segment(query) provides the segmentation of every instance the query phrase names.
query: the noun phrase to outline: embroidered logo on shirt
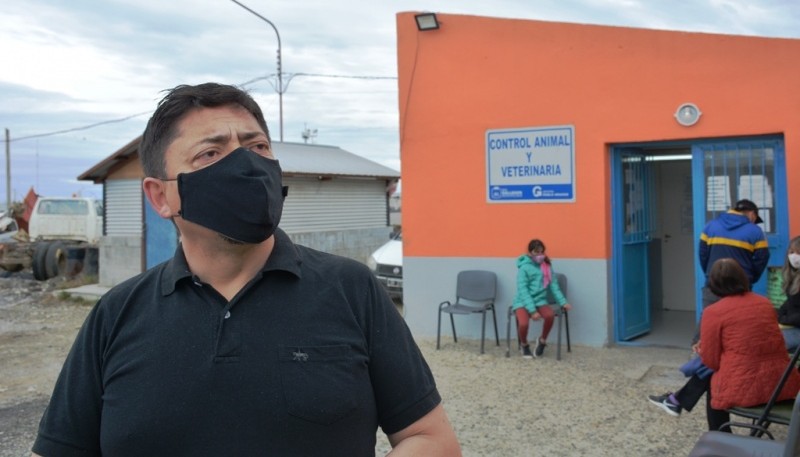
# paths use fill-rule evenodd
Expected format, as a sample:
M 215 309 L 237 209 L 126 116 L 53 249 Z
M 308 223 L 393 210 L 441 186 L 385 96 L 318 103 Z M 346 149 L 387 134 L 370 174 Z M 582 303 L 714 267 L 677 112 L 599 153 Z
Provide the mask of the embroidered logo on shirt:
M 309 356 L 307 353 L 303 352 L 299 350 L 292 353 L 294 361 L 305 362 L 307 361 Z

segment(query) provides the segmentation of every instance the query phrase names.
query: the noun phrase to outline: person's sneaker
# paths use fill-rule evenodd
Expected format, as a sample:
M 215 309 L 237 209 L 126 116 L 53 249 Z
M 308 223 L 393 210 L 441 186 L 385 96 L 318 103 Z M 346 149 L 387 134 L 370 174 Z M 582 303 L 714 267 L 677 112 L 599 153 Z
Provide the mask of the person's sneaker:
M 523 358 L 530 359 L 534 358 L 531 352 L 529 344 L 524 346 L 522 346 L 522 354 Z
M 543 343 L 540 339 L 537 339 L 537 343 L 535 348 L 534 351 L 534 357 L 538 357 L 537 358 L 542 356 L 547 343 Z
M 648 396 L 648 400 L 653 404 L 663 409 L 664 411 L 673 416 L 679 416 L 681 413 L 681 406 L 672 402 L 669 397 L 670 397 L 671 393 L 667 393 L 662 395 L 652 395 Z

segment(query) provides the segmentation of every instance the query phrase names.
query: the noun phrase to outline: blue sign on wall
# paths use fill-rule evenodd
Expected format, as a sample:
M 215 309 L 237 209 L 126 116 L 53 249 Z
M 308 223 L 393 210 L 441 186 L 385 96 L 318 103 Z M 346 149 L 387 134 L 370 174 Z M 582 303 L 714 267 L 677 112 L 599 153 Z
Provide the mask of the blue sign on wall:
M 486 135 L 487 181 L 487 201 L 491 203 L 544 202 L 575 202 L 575 169 L 574 126 L 553 126 L 546 127 L 487 130 Z

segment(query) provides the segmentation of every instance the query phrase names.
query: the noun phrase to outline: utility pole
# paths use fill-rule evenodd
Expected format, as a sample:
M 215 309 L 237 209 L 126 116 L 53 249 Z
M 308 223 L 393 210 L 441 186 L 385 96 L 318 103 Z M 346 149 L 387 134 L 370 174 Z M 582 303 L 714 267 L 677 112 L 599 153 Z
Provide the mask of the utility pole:
M 6 209 L 10 215 L 11 207 L 11 187 L 10 160 L 10 136 L 9 129 L 5 127 L 5 136 L 6 168 Z
M 282 77 L 281 46 L 281 42 L 279 33 L 277 27 L 268 19 L 236 0 L 230 0 L 271 26 L 276 33 L 278 46 L 277 53 L 277 90 L 279 97 L 279 111 L 280 133 L 280 142 L 283 142 L 283 97 L 284 89 Z

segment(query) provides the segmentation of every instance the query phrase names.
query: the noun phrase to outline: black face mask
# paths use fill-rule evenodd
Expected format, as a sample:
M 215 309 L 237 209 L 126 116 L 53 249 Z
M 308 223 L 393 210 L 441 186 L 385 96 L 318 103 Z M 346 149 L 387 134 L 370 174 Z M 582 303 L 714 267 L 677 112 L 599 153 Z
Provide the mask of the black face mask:
M 278 161 L 257 154 L 246 148 L 240 147 L 215 163 L 206 167 L 190 173 L 182 173 L 177 176 L 178 190 L 181 200 L 181 210 L 178 214 L 184 219 L 210 229 L 238 242 L 249 243 L 261 243 L 275 232 L 281 217 L 284 198 L 287 194 L 287 188 L 282 186 L 282 172 Z

